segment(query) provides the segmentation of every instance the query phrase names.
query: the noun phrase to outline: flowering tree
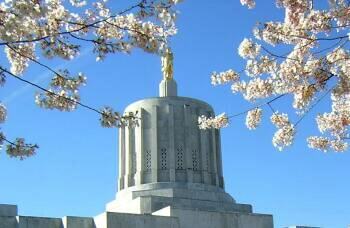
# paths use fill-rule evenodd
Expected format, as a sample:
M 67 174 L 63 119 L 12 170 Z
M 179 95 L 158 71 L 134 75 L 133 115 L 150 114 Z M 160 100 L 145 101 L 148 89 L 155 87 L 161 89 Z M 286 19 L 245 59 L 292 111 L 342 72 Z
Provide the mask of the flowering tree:
M 81 103 L 78 89 L 86 83 L 86 77 L 81 73 L 73 75 L 66 69 L 55 70 L 48 65 L 44 64 L 40 59 L 60 58 L 66 60 L 71 60 L 78 56 L 82 44 L 87 43 L 93 45 L 93 51 L 96 55 L 96 61 L 102 60 L 110 53 L 124 52 L 129 53 L 134 48 L 140 48 L 144 51 L 162 55 L 167 48 L 167 39 L 176 33 L 174 22 L 176 15 L 174 7 L 180 0 L 141 0 L 136 4 L 122 11 L 115 13 L 107 6 L 107 0 L 99 0 L 89 6 L 85 0 L 6 0 L 0 3 L 0 46 L 4 49 L 8 62 L 0 61 L 0 85 L 4 86 L 7 77 L 12 77 L 36 87 L 39 91 L 36 95 L 35 101 L 41 108 L 56 109 L 63 111 L 71 111 L 80 106 L 96 112 L 100 115 L 101 125 L 105 127 L 118 127 L 122 125 L 134 124 L 136 116 L 122 116 L 108 107 L 97 109 Z M 0 132 L 0 145 L 6 144 L 6 151 L 10 156 L 22 158 L 33 155 L 38 147 L 36 144 L 27 144 L 23 138 L 18 138 L 13 141 L 7 139 L 3 132 Z M 47 89 L 23 78 L 23 74 L 30 64 L 36 64 L 52 73 L 52 79 Z M 0 103 L 0 124 L 6 120 L 6 107 Z
M 255 107 L 239 114 L 246 114 L 246 124 L 249 129 L 257 128 L 261 120 L 263 108 L 271 109 L 271 122 L 278 128 L 272 140 L 274 146 L 281 150 L 292 144 L 296 131 L 296 127 L 310 109 L 314 108 L 322 99 L 330 99 L 332 104 L 330 112 L 319 114 L 315 118 L 319 130 L 322 136 L 310 136 L 307 140 L 309 147 L 325 151 L 332 150 L 338 152 L 345 151 L 348 147 L 350 119 L 350 54 L 349 49 L 350 29 L 350 0 L 311 1 L 306 0 L 276 0 L 277 6 L 285 10 L 285 16 L 284 21 L 260 23 L 253 30 L 253 38 L 245 38 L 241 43 L 238 49 L 239 55 L 246 60 L 246 68 L 242 71 L 229 70 L 221 73 L 214 72 L 211 77 L 213 85 L 232 83 L 232 92 L 242 94 L 245 99 L 251 102 L 261 101 Z M 273 102 L 285 96 L 293 96 L 294 100 L 292 105 L 299 117 L 297 122 L 292 123 L 289 119 L 287 114 L 276 112 L 273 106 Z M 230 117 L 224 114 L 214 117 L 199 116 L 200 129 L 225 127 Z M 241 3 L 251 9 L 255 7 L 255 0 L 241 0 Z M 324 9 L 324 3 L 329 4 Z

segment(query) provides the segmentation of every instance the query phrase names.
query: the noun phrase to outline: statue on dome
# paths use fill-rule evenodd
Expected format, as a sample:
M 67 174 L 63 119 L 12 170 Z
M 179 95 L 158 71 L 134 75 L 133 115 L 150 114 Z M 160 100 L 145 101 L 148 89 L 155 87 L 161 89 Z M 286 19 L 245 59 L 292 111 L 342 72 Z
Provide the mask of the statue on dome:
M 172 80 L 173 78 L 173 54 L 170 49 L 171 48 L 167 48 L 164 54 L 161 58 L 162 67 L 163 77 L 164 80 Z

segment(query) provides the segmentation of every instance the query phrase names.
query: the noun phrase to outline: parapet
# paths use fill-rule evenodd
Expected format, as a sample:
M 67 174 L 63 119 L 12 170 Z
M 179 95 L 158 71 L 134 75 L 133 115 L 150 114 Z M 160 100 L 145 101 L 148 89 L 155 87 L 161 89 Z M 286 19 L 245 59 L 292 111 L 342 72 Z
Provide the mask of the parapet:
M 106 228 L 117 227 L 140 228 L 138 227 L 147 228 L 162 227 L 179 228 L 179 218 L 150 215 L 141 215 L 109 212 L 105 212 L 95 217 L 84 217 L 68 216 L 61 218 L 36 217 L 28 216 L 18 216 L 16 205 L 10 205 L 0 204 L 0 228 Z

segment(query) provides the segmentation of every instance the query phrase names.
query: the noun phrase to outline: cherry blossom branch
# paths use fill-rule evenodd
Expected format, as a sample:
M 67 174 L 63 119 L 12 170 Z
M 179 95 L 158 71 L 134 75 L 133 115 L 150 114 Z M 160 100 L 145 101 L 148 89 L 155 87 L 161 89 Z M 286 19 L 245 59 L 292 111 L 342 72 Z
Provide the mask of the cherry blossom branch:
M 278 55 L 272 52 L 265 47 L 263 46 L 261 46 L 261 49 L 271 56 L 274 57 L 278 58 L 287 59 L 295 61 L 300 61 L 296 59 L 295 59 L 282 55 Z
M 287 34 L 280 32 L 276 32 L 277 35 L 280 35 L 286 37 L 290 37 L 302 39 L 312 41 L 331 41 L 340 39 L 349 38 L 349 35 L 346 35 L 334 37 L 325 37 L 313 38 L 305 36 L 294 34 Z M 298 31 L 308 32 L 310 31 L 300 30 Z
M 312 40 L 317 41 L 332 41 L 346 38 L 349 39 L 349 35 L 343 35 L 345 36 L 331 37 L 327 38 L 327 37 L 318 38 L 312 39 L 314 38 L 307 38 L 305 37 L 304 39 Z M 300 36 L 299 38 L 301 38 Z
M 6 73 L 15 78 L 32 86 L 37 88 L 54 96 L 60 97 L 65 99 L 70 102 L 75 103 L 83 107 L 93 111 L 101 114 L 102 113 L 98 110 L 87 105 L 83 104 L 79 102 L 66 97 L 60 95 L 46 89 L 45 88 L 30 81 L 22 78 L 14 74 L 1 66 L 0 65 L 0 70 L 1 70 Z
M 274 58 L 268 60 L 268 62 L 272 62 L 276 60 L 278 59 L 276 58 L 280 58 L 287 59 L 288 57 L 284 55 L 287 55 L 291 53 L 289 52 L 285 53 L 281 55 L 278 55 L 273 53 L 266 48 L 267 47 L 261 46 L 262 49 L 266 52 L 272 57 Z M 294 49 L 294 50 L 298 50 L 310 45 L 311 44 L 315 41 L 312 41 L 299 47 Z M 238 71 L 236 72 L 239 74 L 243 73 L 246 69 L 247 68 L 244 68 Z M 296 61 L 295 59 L 289 58 L 290 59 Z
M 282 97 L 286 95 L 287 94 L 282 94 L 268 101 L 257 105 L 244 111 L 240 112 L 239 113 L 228 116 L 229 119 L 232 118 L 242 115 L 243 115 L 254 109 L 262 107 L 266 105 L 269 105 L 270 107 L 270 104 Z
M 308 113 L 322 101 L 334 88 L 335 87 L 333 87 L 329 89 L 320 97 L 310 106 L 309 107 L 297 121 L 294 125 L 295 126 L 297 126 L 305 117 Z
M 16 140 L 15 141 L 11 141 L 6 138 L 3 133 L 0 133 L 0 143 L 2 147 L 4 142 L 8 143 L 7 147 L 6 145 L 6 150 L 7 154 L 11 157 L 19 157 L 20 160 L 22 160 L 26 157 L 29 157 L 35 154 L 35 150 L 39 148 L 40 147 L 36 144 L 31 144 L 25 143 L 24 139 L 22 138 L 16 138 Z
M 67 34 L 78 32 L 90 27 L 92 27 L 100 23 L 106 22 L 108 20 L 114 18 L 132 10 L 139 7 L 142 8 L 148 8 L 144 4 L 145 1 L 143 0 L 137 4 L 134 5 L 125 10 L 122 11 L 114 15 L 112 15 L 101 20 L 96 21 L 92 23 L 83 25 L 82 27 L 68 31 L 66 31 L 55 33 L 48 35 L 31 39 L 19 40 L 8 42 L 0 42 L 0 46 L 9 44 L 13 44 L 28 43 L 36 42 L 47 39 L 48 38 L 63 35 L 69 35 Z
M 69 103 L 78 105 L 89 110 L 97 113 L 101 115 L 100 122 L 101 120 L 101 125 L 104 127 L 115 127 L 128 126 L 133 127 L 138 124 L 139 117 L 137 117 L 137 112 L 133 113 L 129 112 L 128 115 L 125 115 L 121 116 L 118 112 L 114 112 L 110 107 L 106 107 L 102 109 L 102 111 L 99 110 L 88 105 L 82 103 L 69 97 L 63 96 L 59 94 L 53 92 L 47 89 L 43 88 L 43 87 L 32 82 L 22 78 L 16 75 L 4 68 L 0 66 L 0 70 L 19 80 L 28 84 L 45 92 L 51 96 L 63 99 Z
M 22 78 L 14 74 L 1 66 L 0 65 L 0 70 L 1 70 L 9 75 L 10 75 L 15 78 L 36 88 L 41 90 L 54 96 L 66 99 L 69 102 L 80 105 L 82 107 L 95 112 L 101 115 L 104 115 L 104 113 L 99 110 L 88 105 L 82 103 L 78 101 L 70 99 L 70 98 L 63 96 L 60 95 L 48 90 L 41 86 L 32 82 Z M 124 118 L 129 118 L 127 117 L 121 117 Z
M 18 51 L 10 45 L 5 45 L 19 55 L 30 60 L 35 63 L 45 68 L 53 73 L 58 76 L 65 79 L 69 79 L 65 77 L 61 74 L 56 71 L 52 68 L 47 65 L 44 64 L 33 58 L 29 56 L 25 55 L 22 53 Z
M 117 28 L 125 31 L 134 32 L 138 34 L 147 38 L 148 39 L 153 38 L 140 31 L 130 28 L 126 27 L 122 27 L 118 25 L 108 21 L 107 19 L 106 21 L 103 21 L 106 23 Z M 75 38 L 81 40 L 94 42 L 93 39 L 86 39 L 79 37 L 76 36 L 72 33 L 70 33 L 68 34 Z M 76 22 L 66 21 L 68 23 L 76 25 L 84 26 L 84 24 Z M 165 42 L 164 40 L 160 39 L 157 41 L 164 42 Z M 100 44 L 102 43 L 96 42 Z
M 61 98 L 63 98 L 70 103 L 75 104 L 77 104 L 83 107 L 93 111 L 96 112 L 102 116 L 101 123 L 103 126 L 108 127 L 120 125 L 116 123 L 121 119 L 124 121 L 134 121 L 137 117 L 133 115 L 126 116 L 122 116 L 120 117 L 118 113 L 112 111 L 111 108 L 106 108 L 102 111 L 97 110 L 97 109 L 90 106 L 84 104 L 74 99 L 69 98 L 71 97 L 62 96 L 49 90 L 42 87 L 34 83 L 17 76 L 11 72 L 10 72 L 3 68 L 1 68 L 2 72 L 5 72 L 9 74 L 19 80 L 36 87 L 50 95 Z M 60 77 L 66 80 L 70 80 L 70 79 L 63 76 L 59 73 L 50 67 L 42 63 L 31 57 L 25 55 L 17 51 L 15 48 L 11 47 L 11 45 L 7 45 L 9 48 L 21 56 L 25 58 L 27 58 L 45 68 L 49 70 L 59 77 Z
M 344 39 L 340 39 L 339 41 L 332 45 L 326 48 L 325 48 L 313 53 L 315 55 L 319 54 L 325 51 L 327 51 L 334 48 L 340 44 L 340 43 L 344 41 Z M 345 45 L 349 40 L 347 38 L 344 43 L 341 45 L 339 46 L 341 47 Z
M 265 47 L 263 46 L 261 46 L 262 51 L 263 50 L 268 54 L 273 57 L 282 59 L 286 59 L 295 61 L 299 62 L 301 60 L 297 59 L 291 58 L 287 56 L 283 55 L 279 55 L 272 52 Z M 342 47 L 348 43 L 348 40 L 347 40 L 341 45 L 339 46 Z M 334 63 L 341 60 L 346 60 L 350 58 L 342 58 L 344 59 L 340 59 L 334 62 L 331 63 Z M 320 52 L 322 51 L 326 51 L 324 50 L 332 47 L 327 47 L 329 48 L 326 48 L 320 51 Z M 318 54 L 316 51 L 314 54 Z M 323 59 L 322 57 L 321 59 Z M 320 70 L 322 70 L 321 68 Z
M 0 141 L 4 141 L 14 146 L 18 145 L 14 142 L 9 140 L 2 134 L 0 134 Z M 29 144 L 24 146 L 25 147 L 31 148 L 35 148 L 38 146 L 35 144 L 33 145 Z
M 78 40 L 84 41 L 87 42 L 93 42 L 91 43 L 99 45 L 103 44 L 109 46 L 113 46 L 114 44 L 115 43 L 108 42 L 104 42 L 93 39 L 89 39 L 81 37 L 79 37 L 71 33 L 69 35 Z

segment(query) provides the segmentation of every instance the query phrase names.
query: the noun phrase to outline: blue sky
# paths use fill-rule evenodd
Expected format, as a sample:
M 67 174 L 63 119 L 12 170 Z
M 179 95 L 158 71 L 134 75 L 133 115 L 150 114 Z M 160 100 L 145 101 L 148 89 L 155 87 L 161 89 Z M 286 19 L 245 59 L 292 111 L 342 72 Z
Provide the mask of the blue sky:
M 104 211 L 105 204 L 113 199 L 116 192 L 117 162 L 117 130 L 100 128 L 97 114 L 82 108 L 70 113 L 39 109 L 34 103 L 35 89 L 10 78 L 5 87 L 0 90 L 0 99 L 8 105 L 8 120 L 2 127 L 8 138 L 23 136 L 29 141 L 38 143 L 40 147 L 36 156 L 23 161 L 8 158 L 4 152 L 0 153 L 0 203 L 17 204 L 21 215 L 61 217 L 65 215 L 94 216 Z M 222 148 L 226 189 L 238 202 L 252 204 L 255 212 L 273 214 L 276 228 L 296 224 L 311 225 L 332 228 L 340 228 L 350 224 L 350 199 L 349 192 L 350 154 L 324 153 L 308 149 L 305 142 L 305 136 L 318 133 L 313 118 L 319 111 L 329 110 L 329 101 L 324 101 L 308 115 L 298 127 L 297 139 L 292 147 L 280 153 L 272 146 L 271 139 L 275 129 L 268 120 L 269 110 L 264 111 L 265 116 L 261 127 L 255 131 L 246 130 L 243 116 L 232 119 L 229 127 L 222 130 Z M 175 58 L 175 76 L 179 89 L 179 95 L 197 98 L 212 104 L 217 113 L 235 114 L 251 107 L 241 96 L 231 94 L 229 86 L 216 87 L 210 86 L 210 72 L 230 69 L 243 69 L 244 61 L 237 55 L 237 47 L 243 38 L 251 36 L 251 29 L 257 21 L 281 20 L 283 12 L 274 7 L 274 1 L 258 1 L 256 10 L 250 11 L 240 5 L 238 0 L 222 0 L 218 1 L 185 1 L 179 6 L 180 14 L 178 20 L 179 33 L 171 41 Z M 88 84 L 81 91 L 83 102 L 94 107 L 110 106 L 121 111 L 130 103 L 139 99 L 158 95 L 158 84 L 161 78 L 159 57 L 137 50 L 130 55 L 118 54 L 111 56 L 101 63 L 97 63 L 88 46 L 84 47 L 81 56 L 72 62 L 51 61 L 50 65 L 56 67 L 66 67 L 73 72 L 83 71 L 88 77 Z M 33 66 L 26 72 L 25 77 L 42 85 L 47 85 L 49 75 L 44 69 Z M 275 108 L 290 112 L 291 98 L 285 98 L 273 104 Z

